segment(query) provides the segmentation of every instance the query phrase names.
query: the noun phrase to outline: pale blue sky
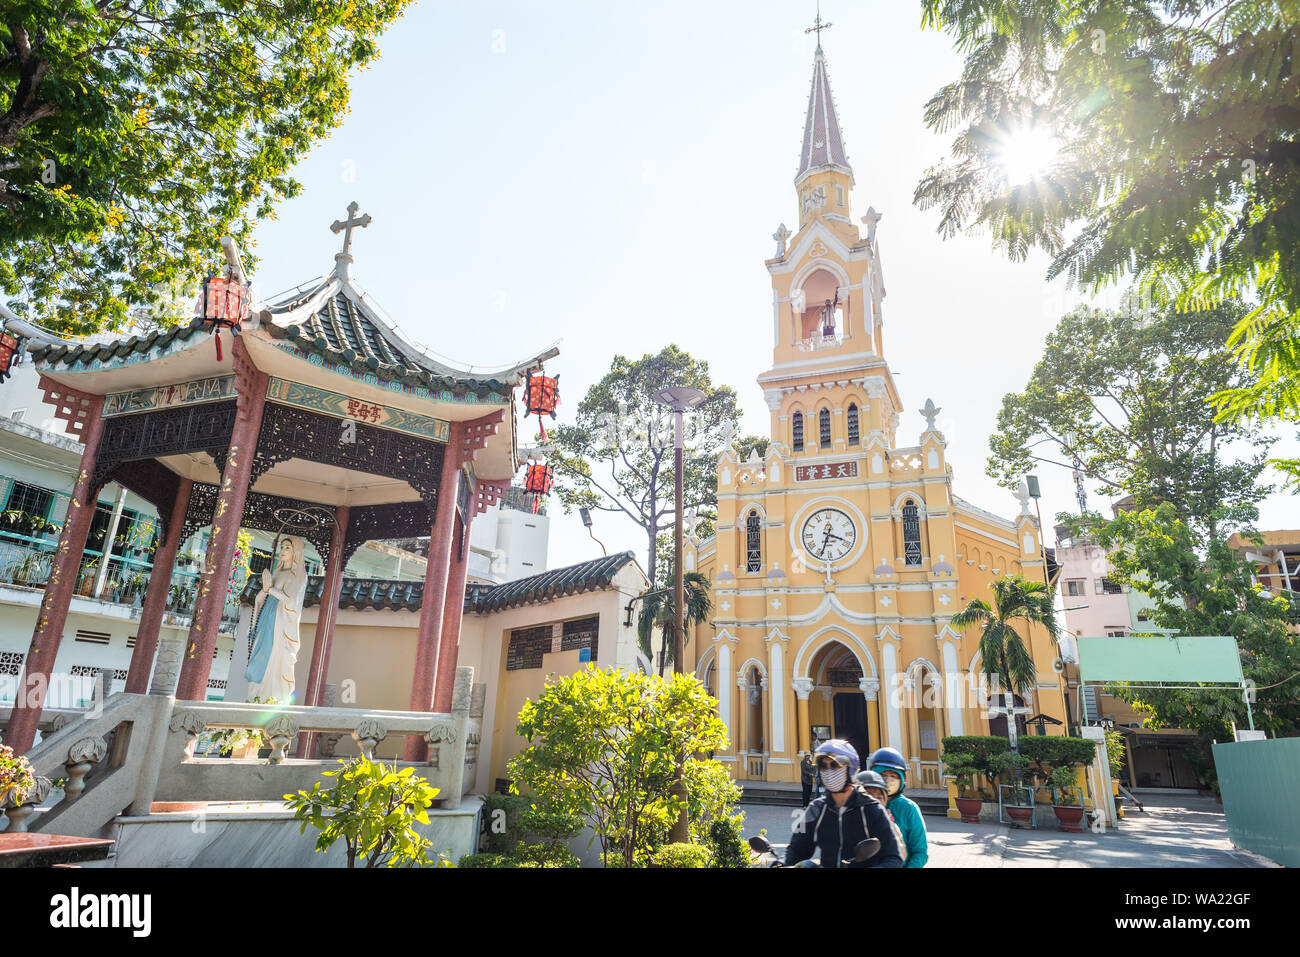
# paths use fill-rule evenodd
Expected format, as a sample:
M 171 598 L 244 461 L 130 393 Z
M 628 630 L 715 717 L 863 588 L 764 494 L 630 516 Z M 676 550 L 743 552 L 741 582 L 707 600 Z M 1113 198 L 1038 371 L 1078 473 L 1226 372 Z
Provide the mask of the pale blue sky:
M 754 378 L 771 362 L 771 291 L 763 260 L 774 253 L 777 224 L 798 225 L 793 184 L 816 42 L 802 32 L 815 15 L 813 2 L 610 3 L 587 0 L 440 2 L 422 0 L 381 38 L 382 58 L 354 79 L 352 110 L 342 126 L 294 171 L 305 191 L 258 228 L 258 289 L 267 295 L 329 271 L 340 241 L 327 230 L 354 198 L 375 221 L 355 238 L 355 276 L 410 336 L 462 364 L 503 367 L 559 339 L 563 421 L 617 352 L 636 357 L 675 341 L 739 391 L 746 432 L 768 433 L 768 412 Z M 1024 385 L 1051 327 L 1078 297 L 1043 281 L 1044 257 L 1017 264 L 993 253 L 985 237 L 939 240 L 935 214 L 916 211 L 910 195 L 924 168 L 945 153 L 946 142 L 923 128 L 922 106 L 941 84 L 958 75 L 960 61 L 945 35 L 921 31 L 916 0 L 824 0 L 822 15 L 835 25 L 822 40 L 855 180 L 854 219 L 872 205 L 885 214 L 878 230 L 886 283 L 885 348 L 906 405 L 899 442 L 919 438 L 925 399 L 939 404 L 958 495 L 1008 517 L 1017 503 L 983 474 L 988 440 L 1003 393 Z M 552 510 L 551 567 L 600 554 L 577 520 Z M 1075 505 L 1068 472 L 1043 466 L 1044 518 Z M 644 547 L 634 527 L 600 515 L 600 535 L 611 550 Z M 1264 528 L 1297 525 L 1295 497 L 1273 497 L 1262 515 Z

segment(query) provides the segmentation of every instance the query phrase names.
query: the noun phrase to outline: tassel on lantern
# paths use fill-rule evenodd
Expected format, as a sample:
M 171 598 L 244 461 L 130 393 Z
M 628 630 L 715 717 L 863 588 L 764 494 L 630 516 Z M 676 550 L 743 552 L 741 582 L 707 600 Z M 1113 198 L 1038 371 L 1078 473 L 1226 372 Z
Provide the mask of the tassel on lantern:
M 219 327 L 214 334 L 214 339 L 216 351 L 216 358 L 219 363 L 223 360 L 223 351 Z
M 532 512 L 534 515 L 538 513 L 540 504 L 540 496 L 535 495 L 533 498 L 532 507 Z

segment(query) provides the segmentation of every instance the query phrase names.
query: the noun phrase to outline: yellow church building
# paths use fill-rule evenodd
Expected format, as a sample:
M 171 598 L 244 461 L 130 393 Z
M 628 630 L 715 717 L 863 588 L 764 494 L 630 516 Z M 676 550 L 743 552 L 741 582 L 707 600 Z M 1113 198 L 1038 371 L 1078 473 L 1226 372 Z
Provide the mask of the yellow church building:
M 949 619 L 973 597 L 991 599 L 990 582 L 1007 574 L 1042 580 L 1045 570 L 1039 527 L 1022 488 L 1020 514 L 1008 520 L 957 497 L 934 402 L 926 400 L 919 437 L 912 442 L 906 424 L 917 412 L 906 409 L 884 352 L 882 304 L 886 294 L 876 233 L 880 215 L 870 207 L 857 226 L 850 213 L 854 180 L 831 93 L 825 55 L 817 48 L 796 185 L 799 229 L 778 228 L 776 256 L 766 262 L 773 288 L 773 365 L 757 377 L 771 414 L 767 454 L 742 460 L 730 448 L 717 460 L 717 533 L 707 540 L 688 539 L 683 567 L 702 572 L 711 582 L 714 618 L 696 628 L 687 661 L 718 701 L 732 746 L 719 755 L 742 781 L 797 782 L 800 752 L 818 738 L 845 737 L 864 753 L 884 745 L 899 749 L 910 762 L 909 786 L 941 788 L 940 740 L 947 735 L 1005 733 L 1006 718 L 986 711 L 987 685 L 980 681 L 979 630 L 954 631 Z M 1066 716 L 1056 649 L 1045 629 L 1033 628 L 1026 636 L 1040 675 L 1035 696 L 1025 706 L 1063 721 Z

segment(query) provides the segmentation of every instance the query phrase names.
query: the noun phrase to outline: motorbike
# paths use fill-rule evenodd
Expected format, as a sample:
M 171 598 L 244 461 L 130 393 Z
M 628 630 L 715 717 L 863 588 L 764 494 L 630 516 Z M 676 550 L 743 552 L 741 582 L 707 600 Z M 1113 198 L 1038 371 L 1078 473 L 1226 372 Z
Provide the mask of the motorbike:
M 875 856 L 881 850 L 879 838 L 871 837 L 860 842 L 855 846 L 852 858 L 841 861 L 841 866 L 863 863 Z M 767 838 L 761 834 L 748 838 L 748 846 L 761 857 L 766 854 L 770 861 L 761 865 L 768 868 L 780 868 L 786 866 L 776 854 Z M 792 866 L 796 868 L 815 868 L 821 866 L 809 858 Z

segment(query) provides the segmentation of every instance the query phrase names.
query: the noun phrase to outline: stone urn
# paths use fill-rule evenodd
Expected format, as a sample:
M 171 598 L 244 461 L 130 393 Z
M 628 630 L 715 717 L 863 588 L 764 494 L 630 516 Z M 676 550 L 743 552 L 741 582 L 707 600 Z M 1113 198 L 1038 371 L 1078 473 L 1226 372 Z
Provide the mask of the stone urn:
M 954 800 L 961 816 L 961 820 L 966 823 L 978 823 L 983 801 L 979 798 L 970 798 L 958 797 Z

